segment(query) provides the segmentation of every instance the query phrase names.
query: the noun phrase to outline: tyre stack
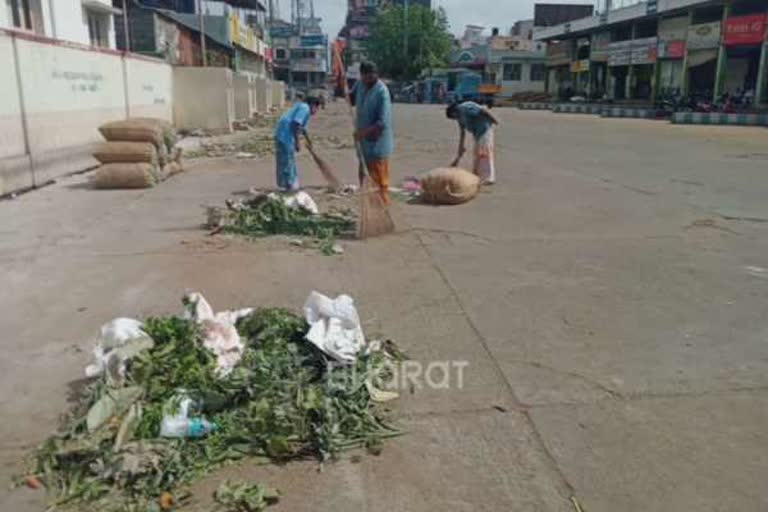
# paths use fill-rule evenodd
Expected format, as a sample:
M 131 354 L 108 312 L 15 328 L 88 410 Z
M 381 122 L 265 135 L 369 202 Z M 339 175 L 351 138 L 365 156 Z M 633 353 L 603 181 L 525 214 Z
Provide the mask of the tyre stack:
M 173 175 L 182 172 L 181 149 L 175 147 L 177 138 L 176 132 L 172 124 L 164 120 L 151 118 L 133 118 L 125 120 L 106 123 L 98 129 L 106 141 L 100 144 L 93 155 L 100 163 L 92 182 L 96 189 L 127 189 L 150 188 Z

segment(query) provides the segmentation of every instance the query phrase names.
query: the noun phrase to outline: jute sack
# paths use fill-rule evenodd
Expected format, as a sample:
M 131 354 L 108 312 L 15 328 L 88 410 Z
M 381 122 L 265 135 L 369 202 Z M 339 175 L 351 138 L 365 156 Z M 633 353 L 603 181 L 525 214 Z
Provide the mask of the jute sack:
M 153 143 L 158 149 L 165 144 L 163 127 L 158 122 L 149 122 L 145 119 L 129 119 L 127 120 L 110 122 L 101 126 L 99 130 L 107 141 L 144 142 Z
M 422 199 L 427 203 L 452 205 L 464 203 L 472 199 L 478 194 L 480 187 L 480 181 L 479 177 L 463 169 L 457 168 L 437 168 L 429 172 L 421 179 L 422 191 Z
M 155 166 L 147 163 L 111 163 L 102 166 L 97 170 L 92 182 L 94 187 L 98 189 L 137 189 L 153 187 L 158 181 L 158 175 Z
M 104 142 L 99 145 L 93 155 L 101 164 L 116 163 L 141 163 L 158 164 L 158 152 L 154 144 L 147 142 L 118 142 Z
M 177 133 L 172 123 L 162 119 L 154 118 L 136 117 L 129 120 L 145 123 L 152 125 L 159 126 L 163 132 L 163 138 L 166 148 L 169 153 L 173 150 L 178 138 Z

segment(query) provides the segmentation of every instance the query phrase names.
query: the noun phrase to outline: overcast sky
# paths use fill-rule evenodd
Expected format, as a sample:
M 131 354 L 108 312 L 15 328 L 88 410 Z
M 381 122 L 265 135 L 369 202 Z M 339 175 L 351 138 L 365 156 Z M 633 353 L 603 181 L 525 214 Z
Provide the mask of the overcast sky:
M 517 20 L 533 18 L 533 6 L 536 0 L 433 0 L 433 6 L 440 6 L 446 9 L 451 27 L 451 31 L 458 35 L 462 34 L 465 24 L 477 24 L 492 27 L 500 27 L 504 33 Z M 316 15 L 323 18 L 323 28 L 333 40 L 344 24 L 347 7 L 347 0 L 314 0 Z M 539 3 L 596 3 L 589 0 L 538 0 Z M 278 0 L 283 13 L 283 17 L 289 19 L 291 0 Z M 308 6 L 310 0 L 305 0 Z

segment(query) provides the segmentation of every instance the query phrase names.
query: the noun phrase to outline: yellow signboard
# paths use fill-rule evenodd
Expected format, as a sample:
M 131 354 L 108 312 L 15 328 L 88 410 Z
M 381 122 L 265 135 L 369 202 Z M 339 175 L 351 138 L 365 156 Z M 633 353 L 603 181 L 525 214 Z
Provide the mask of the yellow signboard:
M 571 62 L 570 69 L 571 73 L 579 73 L 588 72 L 590 68 L 590 63 L 589 58 L 585 60 L 575 61 Z

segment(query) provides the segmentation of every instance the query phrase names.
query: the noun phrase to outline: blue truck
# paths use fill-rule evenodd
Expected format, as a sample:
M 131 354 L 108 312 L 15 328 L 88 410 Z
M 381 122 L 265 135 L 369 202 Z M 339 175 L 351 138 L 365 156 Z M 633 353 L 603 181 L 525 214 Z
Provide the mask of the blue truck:
M 493 108 L 497 96 L 501 91 L 501 87 L 495 84 L 483 82 L 483 76 L 479 73 L 466 71 L 458 75 L 456 85 L 454 89 L 448 93 L 448 101 L 473 101 Z

